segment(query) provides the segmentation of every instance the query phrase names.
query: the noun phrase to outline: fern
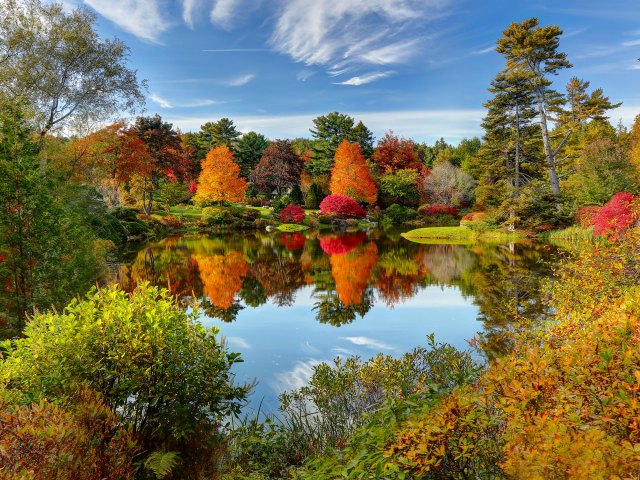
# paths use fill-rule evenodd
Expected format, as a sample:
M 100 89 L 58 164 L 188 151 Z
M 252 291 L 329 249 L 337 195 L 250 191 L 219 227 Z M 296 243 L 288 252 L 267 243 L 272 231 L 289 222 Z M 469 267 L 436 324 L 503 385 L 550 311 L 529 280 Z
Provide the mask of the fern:
M 167 452 L 160 450 L 151 453 L 145 461 L 145 468 L 153 472 L 157 479 L 161 479 L 167 476 L 174 468 L 178 463 L 180 459 L 179 457 L 179 453 L 174 451 L 169 451 Z

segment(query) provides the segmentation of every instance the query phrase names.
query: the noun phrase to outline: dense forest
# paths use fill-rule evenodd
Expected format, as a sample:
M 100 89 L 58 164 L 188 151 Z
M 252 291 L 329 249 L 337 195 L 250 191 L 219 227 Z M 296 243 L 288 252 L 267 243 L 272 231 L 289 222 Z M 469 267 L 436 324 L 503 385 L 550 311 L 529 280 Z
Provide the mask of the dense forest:
M 556 74 L 573 66 L 561 47 L 561 27 L 540 25 L 535 18 L 509 24 L 495 45 L 505 64 L 488 87 L 482 138 L 467 138 L 453 146 L 442 139 L 429 146 L 389 131 L 377 141 L 362 120 L 334 111 L 314 118 L 308 138 L 270 139 L 256 131 L 241 133 L 230 118 L 211 119 L 197 131 L 182 132 L 158 116 L 143 113 L 146 84 L 129 65 L 129 47 L 119 40 L 99 38 L 93 12 L 35 0 L 5 0 L 0 7 L 0 321 L 3 339 L 0 373 L 0 474 L 5 479 L 248 478 L 408 478 L 630 478 L 639 474 L 640 317 L 638 283 L 640 272 L 640 114 L 629 128 L 610 116 L 620 104 L 580 77 L 558 86 Z M 389 285 L 363 230 L 402 228 L 420 237 L 497 235 L 557 239 L 570 243 L 574 255 L 557 265 L 556 280 L 544 287 L 553 319 L 501 331 L 509 348 L 483 361 L 430 337 L 427 345 L 396 358 L 380 355 L 367 361 L 354 358 L 317 366 L 307 387 L 282 395 L 279 417 L 243 417 L 241 411 L 252 386 L 235 384 L 231 369 L 242 358 L 225 347 L 216 328 L 204 328 L 198 320 L 200 305 L 185 305 L 176 291 L 155 287 L 141 279 L 127 291 L 111 284 L 112 265 L 126 244 L 175 232 L 261 230 L 270 228 L 293 234 L 304 229 L 349 230 L 351 237 L 317 242 L 328 255 L 354 250 L 352 257 L 333 255 L 323 269 L 336 279 L 337 294 L 347 323 L 371 291 L 358 275 L 374 276 L 379 294 L 390 302 L 402 294 L 402 285 Z M 211 256 L 201 259 L 202 289 L 218 301 L 217 315 L 230 315 L 245 282 L 271 278 L 274 298 L 305 284 L 305 273 L 297 264 L 279 276 L 247 264 L 241 247 L 220 264 Z M 329 297 L 317 316 L 336 311 Z M 425 281 L 414 270 L 406 289 Z M 470 292 L 479 287 L 468 280 L 460 286 Z M 507 314 L 519 316 L 520 304 Z

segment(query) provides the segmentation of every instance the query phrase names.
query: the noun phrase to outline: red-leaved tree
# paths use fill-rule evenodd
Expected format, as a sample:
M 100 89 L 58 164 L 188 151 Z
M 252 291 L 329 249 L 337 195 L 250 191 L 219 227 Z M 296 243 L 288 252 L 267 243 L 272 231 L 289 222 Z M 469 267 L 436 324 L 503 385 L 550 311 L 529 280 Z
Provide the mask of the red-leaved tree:
M 320 204 L 320 210 L 322 214 L 332 215 L 343 218 L 363 218 L 366 216 L 366 212 L 355 200 L 343 195 L 328 195 Z
M 282 222 L 291 223 L 298 223 L 303 221 L 305 217 L 305 213 L 303 209 L 295 204 L 290 204 L 279 213 L 279 217 Z
M 423 166 L 419 161 L 415 151 L 415 143 L 411 140 L 405 139 L 393 134 L 393 131 L 389 131 L 379 140 L 378 145 L 372 156 L 372 160 L 378 167 L 381 173 L 394 173 L 399 170 L 410 169 L 421 171 Z

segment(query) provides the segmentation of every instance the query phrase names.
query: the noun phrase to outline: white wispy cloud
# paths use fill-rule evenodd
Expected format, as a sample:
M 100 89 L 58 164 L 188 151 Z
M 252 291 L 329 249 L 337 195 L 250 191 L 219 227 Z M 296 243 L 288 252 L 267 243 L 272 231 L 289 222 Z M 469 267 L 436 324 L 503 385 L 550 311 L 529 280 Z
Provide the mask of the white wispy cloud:
M 395 350 L 396 347 L 374 339 L 368 337 L 362 336 L 355 336 L 351 337 L 338 337 L 341 339 L 348 341 L 355 345 L 361 346 L 365 346 L 372 349 L 383 350 Z
M 243 86 L 247 84 L 255 78 L 255 74 L 244 74 L 223 82 L 226 86 L 237 87 Z
M 482 49 L 474 51 L 471 52 L 472 55 L 482 55 L 487 54 L 493 51 L 495 51 L 495 45 L 492 45 L 492 46 Z
M 175 107 L 180 108 L 195 108 L 209 106 L 218 103 L 214 100 L 210 99 L 194 100 L 186 102 L 173 102 L 154 93 L 149 94 L 149 99 L 158 105 L 163 108 L 170 109 Z
M 305 69 L 301 71 L 296 75 L 296 79 L 300 81 L 305 81 L 316 73 L 315 71 L 309 69 Z
M 624 47 L 631 47 L 640 45 L 640 39 L 636 39 L 634 40 L 622 42 L 621 46 L 622 45 Z
M 358 57 L 367 63 L 383 65 L 405 63 L 415 56 L 419 49 L 419 39 L 414 39 L 412 40 L 398 42 L 378 48 L 362 54 Z
M 163 108 L 171 109 L 173 106 L 171 102 L 166 99 L 163 98 L 156 94 L 152 93 L 149 96 L 150 100 L 151 100 L 158 105 Z
M 294 61 L 312 65 L 324 65 L 335 71 L 341 70 L 350 64 L 386 64 L 408 62 L 418 51 L 420 42 L 416 37 L 416 29 L 441 13 L 449 0 L 299 0 L 282 1 L 270 42 L 275 49 L 290 56 Z M 408 40 L 403 40 L 407 35 L 412 37 Z
M 201 6 L 201 0 L 182 0 L 182 17 L 184 21 L 190 28 L 194 29 L 194 16 L 197 11 Z
M 239 0 L 215 0 L 213 7 L 210 13 L 211 22 L 215 25 L 225 29 L 229 29 L 232 27 L 232 23 L 239 6 L 240 2 Z
M 171 24 L 161 15 L 162 3 L 156 0 L 85 0 L 83 1 L 97 12 L 123 29 L 141 39 L 151 42 L 160 43 L 160 35 L 168 29 Z
M 366 74 L 359 76 L 355 76 L 348 79 L 342 82 L 334 82 L 340 85 L 357 86 L 364 85 L 389 76 L 395 72 L 388 71 L 386 72 L 374 72 Z

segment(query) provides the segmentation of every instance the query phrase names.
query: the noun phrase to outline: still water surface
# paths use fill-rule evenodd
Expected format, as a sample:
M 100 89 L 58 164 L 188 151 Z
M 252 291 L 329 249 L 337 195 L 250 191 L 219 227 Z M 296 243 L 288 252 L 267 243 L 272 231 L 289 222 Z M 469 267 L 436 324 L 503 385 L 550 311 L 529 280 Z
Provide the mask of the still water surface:
M 488 357 L 500 355 L 506 347 L 502 336 L 511 328 L 516 316 L 535 320 L 546 313 L 541 291 L 543 280 L 549 276 L 554 249 L 544 243 L 441 245 L 411 243 L 396 234 L 375 231 L 367 233 L 243 233 L 173 237 L 147 245 L 135 254 L 118 272 L 118 281 L 128 290 L 144 280 L 166 287 L 187 303 L 195 299 L 200 303 L 202 324 L 218 326 L 232 350 L 241 352 L 245 362 L 234 368 L 239 382 L 258 380 L 250 402 L 254 407 L 263 402 L 262 410 L 276 410 L 280 391 L 301 387 L 307 380 L 315 364 L 341 356 L 356 355 L 366 359 L 379 352 L 396 356 L 425 343 L 425 336 L 433 332 L 438 340 L 465 349 L 469 340 L 477 339 Z

